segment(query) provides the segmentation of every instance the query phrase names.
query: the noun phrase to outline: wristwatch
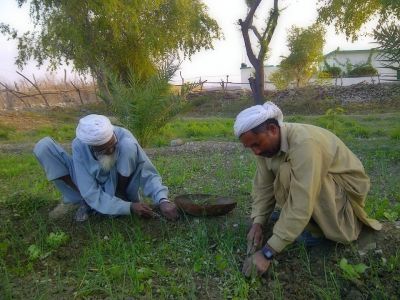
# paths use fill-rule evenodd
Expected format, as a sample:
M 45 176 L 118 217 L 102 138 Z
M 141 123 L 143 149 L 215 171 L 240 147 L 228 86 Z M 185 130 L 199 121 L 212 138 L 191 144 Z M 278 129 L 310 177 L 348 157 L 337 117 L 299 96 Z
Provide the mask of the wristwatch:
M 170 201 L 166 198 L 162 198 L 161 200 L 160 198 L 159 204 L 163 203 L 161 202 L 166 202 L 171 203 L 171 201 Z
M 274 257 L 274 253 L 272 249 L 266 244 L 261 250 L 264 257 L 268 260 L 272 260 Z

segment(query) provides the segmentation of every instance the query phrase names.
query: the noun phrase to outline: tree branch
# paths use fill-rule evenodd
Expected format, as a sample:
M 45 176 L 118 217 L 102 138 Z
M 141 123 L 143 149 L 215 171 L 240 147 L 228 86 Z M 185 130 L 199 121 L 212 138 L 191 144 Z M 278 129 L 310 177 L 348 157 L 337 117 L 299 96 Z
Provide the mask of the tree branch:
M 257 65 L 257 58 L 254 53 L 253 48 L 252 50 L 249 34 L 249 28 L 252 27 L 252 23 L 255 12 L 261 2 L 261 0 L 256 0 L 251 7 L 246 17 L 245 21 L 242 21 L 242 19 L 239 19 L 239 24 L 241 27 L 241 29 L 245 45 L 246 51 L 247 54 L 250 61 L 253 66 Z
M 255 26 L 253 25 L 252 24 L 249 28 L 253 31 L 254 35 L 256 36 L 260 43 L 262 41 L 262 37 Z

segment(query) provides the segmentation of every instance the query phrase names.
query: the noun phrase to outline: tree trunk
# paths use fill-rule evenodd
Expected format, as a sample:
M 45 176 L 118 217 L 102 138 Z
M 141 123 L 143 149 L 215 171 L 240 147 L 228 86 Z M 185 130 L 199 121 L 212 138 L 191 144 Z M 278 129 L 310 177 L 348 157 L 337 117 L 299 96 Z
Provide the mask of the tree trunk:
M 258 64 L 255 69 L 255 78 L 250 76 L 249 81 L 252 92 L 254 102 L 256 105 L 265 103 L 264 102 L 264 73 L 264 67 L 262 64 Z
M 249 7 L 249 10 L 245 20 L 239 19 L 239 23 L 243 37 L 246 51 L 248 57 L 255 70 L 255 78 L 250 76 L 249 81 L 255 104 L 262 104 L 264 101 L 264 60 L 265 60 L 269 45 L 276 27 L 279 15 L 278 4 L 279 0 L 274 0 L 274 5 L 270 12 L 266 27 L 261 34 L 253 24 L 253 19 L 255 12 L 262 0 L 255 0 L 248 3 Z M 252 48 L 249 31 L 253 33 L 258 41 L 260 49 L 258 55 L 255 54 Z

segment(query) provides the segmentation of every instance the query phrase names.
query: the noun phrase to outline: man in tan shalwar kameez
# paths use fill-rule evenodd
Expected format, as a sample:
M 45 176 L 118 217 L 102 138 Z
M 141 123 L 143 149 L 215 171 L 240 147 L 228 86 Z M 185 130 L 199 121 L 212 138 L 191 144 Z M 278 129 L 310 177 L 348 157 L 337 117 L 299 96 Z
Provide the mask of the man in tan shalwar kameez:
M 249 276 L 254 266 L 259 276 L 265 272 L 274 256 L 302 235 L 305 229 L 315 233 L 317 228 L 327 239 L 342 243 L 348 243 L 357 239 L 364 224 L 376 230 L 381 230 L 381 225 L 378 221 L 368 218 L 364 209 L 366 197 L 370 187 L 370 181 L 364 170 L 362 163 L 337 136 L 325 129 L 310 125 L 283 122 L 283 115 L 279 108 L 271 102 L 267 102 L 263 105 L 257 105 L 244 110 L 237 116 L 234 127 L 235 134 L 246 147 L 251 149 L 256 155 L 256 172 L 253 184 L 252 196 L 253 200 L 251 217 L 253 224 L 247 236 L 248 244 L 253 251 L 261 246 L 263 247 L 244 262 L 243 273 Z M 273 228 L 273 234 L 264 246 L 262 242 L 263 231 L 262 227 L 273 211 L 275 206 L 281 207 L 280 216 Z

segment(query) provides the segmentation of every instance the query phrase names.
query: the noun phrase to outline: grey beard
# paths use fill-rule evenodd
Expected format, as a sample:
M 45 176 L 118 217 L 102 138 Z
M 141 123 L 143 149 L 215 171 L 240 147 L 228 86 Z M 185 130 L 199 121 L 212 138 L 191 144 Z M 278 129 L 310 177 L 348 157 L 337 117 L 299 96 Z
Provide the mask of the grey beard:
M 97 158 L 100 164 L 102 170 L 109 172 L 114 166 L 116 162 L 116 158 L 115 151 L 113 154 L 109 155 L 99 155 Z

